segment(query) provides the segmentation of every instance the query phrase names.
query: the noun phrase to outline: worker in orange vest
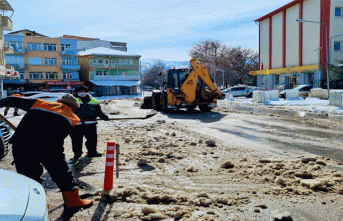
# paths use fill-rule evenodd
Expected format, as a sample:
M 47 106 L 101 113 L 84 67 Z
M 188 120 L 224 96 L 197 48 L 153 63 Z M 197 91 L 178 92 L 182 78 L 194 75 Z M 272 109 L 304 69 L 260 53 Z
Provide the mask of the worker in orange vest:
M 12 94 L 11 97 L 23 97 L 23 93 L 19 92 L 21 93 L 16 94 Z M 18 108 L 14 108 L 14 112 L 13 116 L 20 116 L 18 113 L 19 109 Z M 6 116 L 10 108 L 11 107 L 6 107 L 4 111 L 4 116 Z
M 79 192 L 73 174 L 66 161 L 64 153 L 64 139 L 67 137 L 73 126 L 79 123 L 80 119 L 73 112 L 80 107 L 75 97 L 70 94 L 66 94 L 56 102 L 52 102 L 39 99 L 30 99 L 23 97 L 15 97 L 11 96 L 0 100 L 0 108 L 6 106 L 19 108 L 27 112 L 22 119 L 9 142 L 12 144 L 12 150 L 17 172 L 37 181 L 37 182 L 42 183 L 41 175 L 43 174 L 43 166 L 49 173 L 53 180 L 61 190 L 65 204 L 64 205 L 66 209 L 73 209 L 87 208 L 93 205 L 93 200 L 87 200 L 79 198 Z

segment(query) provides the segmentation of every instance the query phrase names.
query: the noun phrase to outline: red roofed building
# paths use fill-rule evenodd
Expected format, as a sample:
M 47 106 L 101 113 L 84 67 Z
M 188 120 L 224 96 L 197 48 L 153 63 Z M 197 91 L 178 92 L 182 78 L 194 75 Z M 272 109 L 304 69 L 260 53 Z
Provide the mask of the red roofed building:
M 343 0 L 295 0 L 255 20 L 259 25 L 259 64 L 260 69 L 249 73 L 253 75 L 257 75 L 257 85 L 266 89 L 273 89 L 281 85 L 285 85 L 288 89 L 301 84 L 309 84 L 314 87 L 327 87 L 327 63 L 337 65 L 343 58 L 342 46 L 343 36 Z

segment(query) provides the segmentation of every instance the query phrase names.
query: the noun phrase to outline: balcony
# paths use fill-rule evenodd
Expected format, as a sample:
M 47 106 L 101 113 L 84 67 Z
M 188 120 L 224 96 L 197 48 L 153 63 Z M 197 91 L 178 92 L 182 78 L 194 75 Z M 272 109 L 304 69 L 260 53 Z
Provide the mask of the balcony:
M 27 64 L 15 64 L 7 63 L 7 65 L 11 65 L 13 68 L 18 69 L 26 69 L 27 68 Z
M 10 18 L 6 16 L 1 16 L 2 23 L 2 27 L 4 31 L 12 31 L 13 29 L 13 24 Z
M 68 70 L 80 70 L 80 66 L 78 65 L 61 65 L 61 69 Z
M 14 50 L 13 46 L 9 45 L 10 44 L 5 44 L 4 46 L 4 50 L 5 54 L 14 54 L 15 50 Z
M 138 63 L 134 64 L 121 64 L 115 63 L 117 64 L 91 64 L 90 67 L 93 68 L 97 68 L 114 69 L 137 69 L 139 68 L 139 64 Z
M 6 84 L 26 84 L 30 82 L 26 79 L 3 79 L 3 83 Z
M 73 55 L 77 56 L 77 51 L 60 51 L 60 54 L 63 55 Z

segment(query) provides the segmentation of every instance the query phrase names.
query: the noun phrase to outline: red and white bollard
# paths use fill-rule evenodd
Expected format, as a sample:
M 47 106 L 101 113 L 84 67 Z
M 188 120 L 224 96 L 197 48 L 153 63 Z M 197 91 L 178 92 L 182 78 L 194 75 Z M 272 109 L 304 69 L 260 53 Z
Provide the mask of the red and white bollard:
M 116 146 L 115 142 L 108 142 L 107 145 L 106 161 L 105 172 L 104 183 L 104 187 L 103 191 L 109 191 L 113 189 L 113 180 L 114 162 L 114 158 L 115 154 Z

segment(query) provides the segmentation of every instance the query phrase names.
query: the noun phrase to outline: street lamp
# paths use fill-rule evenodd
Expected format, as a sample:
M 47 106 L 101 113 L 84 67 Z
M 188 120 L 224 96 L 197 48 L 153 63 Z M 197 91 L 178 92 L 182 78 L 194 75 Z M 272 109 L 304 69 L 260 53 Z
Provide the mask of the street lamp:
M 327 64 L 327 89 L 329 94 L 329 74 L 330 74 L 329 70 L 330 58 L 330 54 L 331 38 L 329 43 L 329 37 L 330 33 L 328 33 L 328 28 L 327 26 L 328 24 L 324 22 L 312 21 L 307 20 L 303 19 L 296 19 L 295 21 L 299 22 L 303 22 L 316 23 L 324 25 L 325 29 L 326 37 L 325 42 L 327 45 L 327 58 L 326 56 Z M 336 37 L 338 36 L 333 36 Z

